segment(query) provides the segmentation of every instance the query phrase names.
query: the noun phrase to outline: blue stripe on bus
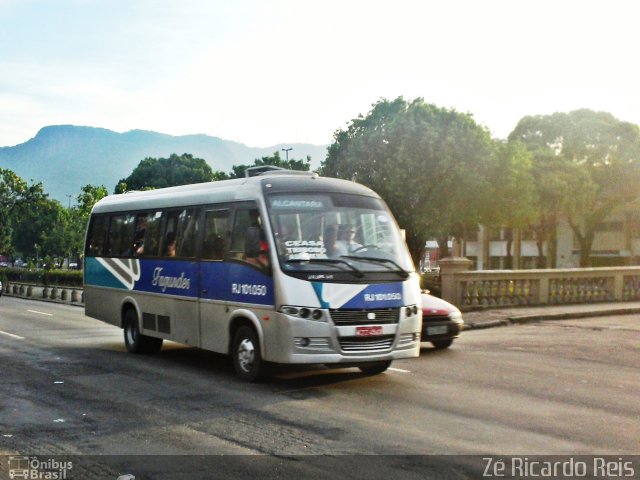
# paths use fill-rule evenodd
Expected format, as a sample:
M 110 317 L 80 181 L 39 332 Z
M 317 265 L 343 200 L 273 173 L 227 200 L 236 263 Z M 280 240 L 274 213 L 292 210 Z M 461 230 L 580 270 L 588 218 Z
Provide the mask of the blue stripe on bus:
M 363 309 L 394 308 L 405 305 L 403 291 L 403 283 L 399 282 L 367 285 L 351 284 L 342 285 L 317 282 L 313 282 L 313 287 L 320 302 L 322 308 Z
M 99 262 L 97 258 L 91 257 L 86 257 L 84 268 L 85 270 L 85 285 L 124 289 L 128 288 L 110 272 L 104 265 Z
M 133 291 L 140 292 L 158 293 L 191 298 L 198 298 L 265 305 L 274 305 L 273 279 L 255 268 L 236 262 L 199 262 L 155 259 L 135 259 L 140 269 L 139 279 L 131 284 Z M 88 257 L 85 264 L 85 281 L 87 285 L 114 288 L 126 290 L 128 286 L 126 279 L 128 275 L 133 276 L 133 272 L 126 272 L 127 268 L 115 260 Z

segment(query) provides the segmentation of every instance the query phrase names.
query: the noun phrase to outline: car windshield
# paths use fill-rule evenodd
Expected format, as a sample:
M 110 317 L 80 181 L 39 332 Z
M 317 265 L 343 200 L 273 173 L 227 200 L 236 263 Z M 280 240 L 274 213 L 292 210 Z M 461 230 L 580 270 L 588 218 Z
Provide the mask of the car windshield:
M 404 276 L 413 269 L 406 247 L 394 220 L 384 203 L 379 198 L 345 194 L 274 194 L 267 199 L 270 217 L 280 263 L 285 271 L 297 271 L 348 272 L 356 276 L 362 276 L 363 272 L 394 272 Z

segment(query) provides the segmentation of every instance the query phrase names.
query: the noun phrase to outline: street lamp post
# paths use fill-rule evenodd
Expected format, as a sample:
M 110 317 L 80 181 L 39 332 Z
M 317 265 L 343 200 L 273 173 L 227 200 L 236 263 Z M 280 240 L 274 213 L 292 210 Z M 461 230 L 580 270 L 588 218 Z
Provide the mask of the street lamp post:
M 292 147 L 288 147 L 290 148 L 282 148 L 282 151 L 284 151 L 286 155 L 286 161 L 288 162 L 289 151 L 293 150 L 292 149 Z
M 65 195 L 68 197 L 68 207 L 70 210 L 71 199 L 73 195 L 69 194 Z

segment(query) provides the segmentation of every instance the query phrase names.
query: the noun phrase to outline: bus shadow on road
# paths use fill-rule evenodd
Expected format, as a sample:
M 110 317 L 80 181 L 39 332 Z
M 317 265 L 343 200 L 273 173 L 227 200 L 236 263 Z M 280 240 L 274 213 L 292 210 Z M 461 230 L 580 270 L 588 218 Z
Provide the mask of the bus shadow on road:
M 376 377 L 362 373 L 357 367 L 327 367 L 323 365 L 296 365 L 268 364 L 266 377 L 257 384 L 271 386 L 279 389 L 299 389 L 310 388 Z M 229 356 L 199 349 L 175 344 L 175 347 L 170 344 L 156 356 L 166 360 L 166 366 L 173 364 L 214 375 L 222 379 L 244 384 L 235 374 L 232 360 Z
M 105 356 L 104 361 L 109 363 L 112 355 L 123 356 L 127 362 L 140 363 L 146 366 L 155 364 L 171 371 L 180 370 L 194 374 L 200 373 L 214 376 L 216 380 L 230 381 L 241 384 L 245 383 L 236 376 L 232 360 L 230 356 L 209 351 L 169 341 L 165 341 L 160 352 L 150 355 L 141 355 L 128 353 L 121 342 L 109 342 L 99 346 L 98 350 Z M 356 367 L 352 366 L 327 366 L 320 364 L 303 365 L 269 364 L 266 377 L 257 384 L 274 386 L 278 389 L 301 389 L 325 386 L 358 380 L 377 379 L 383 380 L 387 376 L 383 374 L 375 375 L 365 374 Z M 425 348 L 420 355 L 440 354 L 444 352 L 433 349 Z
M 161 351 L 157 354 L 149 356 L 143 356 L 155 362 L 161 362 L 168 368 L 172 365 L 191 369 L 195 374 L 199 371 L 214 375 L 222 379 L 240 383 L 245 383 L 236 377 L 232 360 L 230 356 L 170 342 L 166 342 Z M 332 368 L 321 365 L 294 365 L 268 364 L 266 377 L 259 383 L 281 387 L 294 386 L 298 388 L 306 386 L 319 386 L 369 377 L 355 368 Z

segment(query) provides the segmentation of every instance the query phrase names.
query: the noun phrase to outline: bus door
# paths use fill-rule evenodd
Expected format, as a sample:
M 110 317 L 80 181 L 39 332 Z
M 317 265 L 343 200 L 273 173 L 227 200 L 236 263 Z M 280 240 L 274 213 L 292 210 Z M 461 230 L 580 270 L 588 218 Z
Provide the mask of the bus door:
M 200 269 L 200 292 L 199 296 L 200 306 L 199 313 L 200 321 L 201 347 L 212 351 L 225 352 L 227 347 L 226 338 L 227 297 L 225 293 L 228 289 L 228 265 L 225 259 L 227 255 L 230 217 L 230 211 L 227 207 L 219 209 L 204 210 L 204 222 Z
M 201 287 L 200 302 L 201 344 L 203 348 L 225 353 L 229 344 L 229 320 L 235 310 L 246 309 L 254 313 L 254 318 L 263 318 L 263 310 L 273 310 L 274 303 L 273 282 L 269 257 L 269 249 L 264 232 L 263 223 L 255 203 L 250 203 L 236 205 L 231 216 L 230 209 L 221 209 L 205 211 L 203 248 L 200 267 L 200 283 Z

